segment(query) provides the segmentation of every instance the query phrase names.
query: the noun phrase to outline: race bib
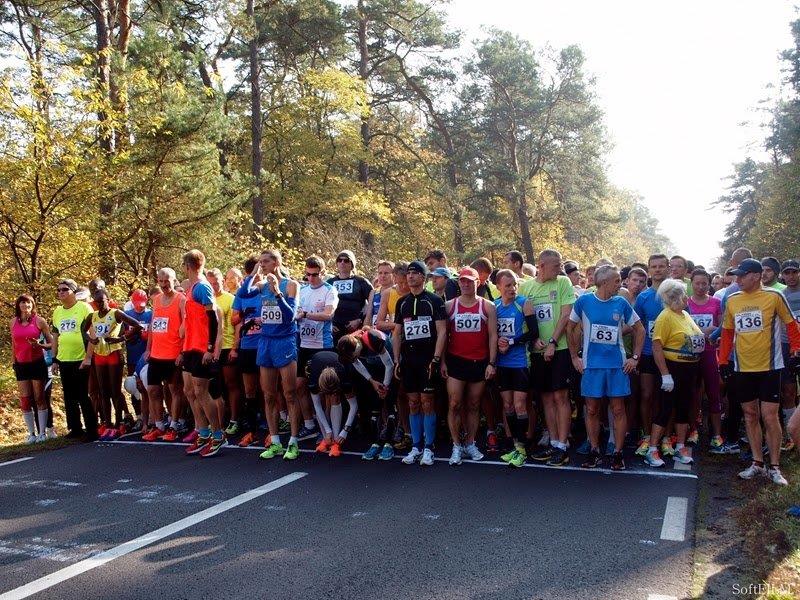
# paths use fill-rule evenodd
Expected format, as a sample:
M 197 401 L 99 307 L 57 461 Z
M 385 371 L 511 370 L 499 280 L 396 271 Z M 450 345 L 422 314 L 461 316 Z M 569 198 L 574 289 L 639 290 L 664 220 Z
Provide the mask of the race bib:
M 616 345 L 618 341 L 619 328 L 617 327 L 599 324 L 592 324 L 590 330 L 590 342 L 595 343 L 611 345 Z
M 696 334 L 691 336 L 690 335 L 691 345 L 691 349 L 693 354 L 701 354 L 705 349 L 705 336 Z
M 301 341 L 311 341 L 316 340 L 318 332 L 315 321 L 304 320 L 300 327 L 300 333 Z
M 261 325 L 259 321 L 255 320 L 253 320 L 253 325 L 247 330 L 246 334 L 247 336 L 260 334 L 261 330 Z
M 647 334 L 648 332 L 648 337 L 652 339 L 654 333 L 655 321 L 648 321 L 648 327 Z
M 59 333 L 63 334 L 68 333 L 76 332 L 78 330 L 77 323 L 76 319 L 64 319 L 59 324 Z
M 108 335 L 110 331 L 110 325 L 103 323 L 96 323 L 94 327 L 96 336 L 100 338 L 104 337 Z
M 480 331 L 481 325 L 481 319 L 479 314 L 475 313 L 465 313 L 463 314 L 456 314 L 454 319 L 455 331 L 459 333 L 467 333 Z
M 339 280 L 332 282 L 337 291 L 339 295 L 348 294 L 353 294 L 353 286 L 354 280 L 349 279 L 347 280 Z
M 535 313 L 537 321 L 542 322 L 553 321 L 553 304 L 541 304 L 535 306 Z
M 282 324 L 282 313 L 280 307 L 274 304 L 268 304 L 266 303 L 262 305 L 261 318 L 262 324 L 277 325 Z
M 516 337 L 515 327 L 516 319 L 512 318 L 498 318 L 498 335 L 502 337 L 508 337 L 512 338 Z
M 151 327 L 153 333 L 166 333 L 168 330 L 168 325 L 169 317 L 158 317 L 153 319 Z
M 414 319 L 412 320 L 408 320 L 403 323 L 405 339 L 410 341 L 431 338 L 431 331 L 432 323 L 430 320 Z
M 702 329 L 710 327 L 713 325 L 713 315 L 709 314 L 696 314 L 691 316 L 692 318 L 698 326 Z
M 763 318 L 760 310 L 753 310 L 751 311 L 743 311 L 736 314 L 734 320 L 736 333 L 759 332 L 763 330 Z

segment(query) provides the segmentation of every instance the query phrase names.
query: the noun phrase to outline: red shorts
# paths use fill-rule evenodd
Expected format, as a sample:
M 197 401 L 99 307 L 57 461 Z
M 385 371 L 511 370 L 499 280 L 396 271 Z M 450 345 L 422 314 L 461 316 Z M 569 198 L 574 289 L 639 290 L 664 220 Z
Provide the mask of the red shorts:
M 93 357 L 94 365 L 99 366 L 113 366 L 121 364 L 120 351 L 115 351 L 110 354 L 105 356 L 94 354 Z

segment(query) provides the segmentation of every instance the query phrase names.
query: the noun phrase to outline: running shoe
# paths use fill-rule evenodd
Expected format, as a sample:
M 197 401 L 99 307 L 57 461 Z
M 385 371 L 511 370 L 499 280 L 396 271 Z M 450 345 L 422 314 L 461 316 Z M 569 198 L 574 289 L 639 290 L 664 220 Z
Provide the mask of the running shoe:
M 410 435 L 404 434 L 399 442 L 394 444 L 394 449 L 399 452 L 407 451 L 412 448 L 412 440 Z
M 389 443 L 385 443 L 378 457 L 378 460 L 387 461 L 394 459 L 395 453 L 393 447 Z
M 712 437 L 709 444 L 709 451 L 714 454 L 721 454 L 720 450 L 721 450 L 724 444 L 724 440 L 721 436 L 717 435 Z
M 499 448 L 498 443 L 498 439 L 497 434 L 493 431 L 489 431 L 487 437 L 487 443 L 486 448 L 487 452 L 491 452 L 492 453 L 497 452 Z M 481 460 L 479 459 L 472 459 L 475 460 Z
M 472 461 L 481 461 L 484 457 L 483 452 L 482 454 L 474 442 L 463 448 L 463 453 L 467 455 Z
M 97 434 L 98 436 L 102 436 L 105 432 L 107 428 L 107 426 L 101 423 L 98 427 L 97 430 Z
M 291 428 L 291 426 L 288 420 L 280 419 L 279 422 L 279 433 L 289 433 Z
M 203 458 L 213 456 L 217 454 L 222 447 L 227 445 L 226 439 L 223 437 L 218 439 L 212 437 L 210 442 L 203 447 L 199 454 Z
M 156 427 L 154 427 L 142 436 L 142 440 L 148 442 L 153 442 L 158 440 L 164 437 L 165 433 Z
M 793 440 L 789 438 L 788 438 L 783 441 L 783 442 L 781 446 L 781 450 L 785 452 L 792 451 L 795 447 L 795 445 Z
M 381 448 L 379 444 L 372 444 L 368 450 L 361 456 L 362 460 L 372 461 L 378 456 L 381 451 Z
M 56 430 L 54 427 L 47 427 L 45 431 L 48 438 L 49 439 L 54 439 L 58 437 Z
M 251 446 L 256 444 L 258 440 L 255 435 L 251 432 L 247 432 L 240 440 L 237 445 L 242 448 Z
M 623 452 L 615 452 L 612 457 L 611 469 L 615 471 L 621 471 L 627 469 L 624 461 Z
M 131 432 L 134 433 L 142 431 L 144 427 L 143 422 L 141 418 L 137 418 L 132 427 L 131 428 Z
M 518 467 L 523 467 L 527 459 L 527 452 L 523 449 L 519 449 L 514 451 L 512 458 L 508 462 L 509 466 Z
M 554 448 L 548 445 L 547 447 L 541 448 L 536 451 L 531 457 L 534 461 L 539 462 L 548 462 L 553 454 Z
M 576 452 L 580 455 L 589 455 L 591 450 L 591 445 L 590 441 L 587 437 L 584 441 L 578 448 Z
M 192 443 L 186 450 L 185 453 L 188 455 L 194 455 L 200 453 L 204 446 L 208 445 L 211 441 L 211 437 L 202 437 L 198 435 Z
M 692 464 L 693 460 L 690 449 L 685 446 L 679 450 L 677 450 L 673 457 L 673 460 L 678 463 L 685 464 Z
M 646 456 L 649 449 L 649 438 L 642 438 L 639 443 L 639 445 L 635 453 L 637 455 L 642 457 Z
M 648 451 L 644 459 L 646 464 L 651 467 L 658 468 L 663 467 L 665 464 L 660 455 L 659 450 L 648 450 Z
M 239 425 L 237 421 L 231 420 L 228 425 L 225 429 L 224 432 L 226 436 L 235 436 L 239 431 Z
M 299 448 L 296 443 L 292 443 L 288 445 L 285 453 L 283 455 L 283 460 L 294 460 L 298 458 L 300 454 Z M 334 443 L 331 449 L 331 454 L 328 456 L 337 456 L 333 454 L 333 448 L 336 447 L 338 448 L 338 445 Z
M 616 453 L 616 448 L 615 443 L 609 440 L 606 445 L 606 453 L 605 451 L 606 456 L 611 456 Z
M 430 466 L 434 464 L 434 455 L 433 451 L 429 448 L 425 448 L 420 459 L 420 465 L 425 466 Z
M 774 483 L 783 486 L 788 486 L 788 483 L 784 476 L 781 473 L 778 467 L 773 466 L 769 468 L 766 475 Z
M 276 456 L 283 455 L 285 451 L 284 447 L 279 443 L 271 443 L 261 454 L 260 452 L 259 458 L 264 459 L 270 459 Z
M 404 435 L 404 431 L 401 426 L 397 425 L 395 429 L 391 442 L 394 446 L 399 443 L 403 440 Z
M 125 435 L 127 433 L 132 429 L 132 426 L 130 426 L 123 422 L 118 426 L 120 427 L 116 428 L 117 431 L 119 436 Z
M 422 456 L 423 452 L 416 447 L 412 447 L 408 454 L 402 459 L 403 463 L 408 465 L 413 464 Z
M 686 440 L 686 444 L 690 445 L 694 445 L 698 444 L 699 440 L 699 433 L 697 429 L 693 429 L 689 434 Z
M 120 434 L 118 430 L 114 428 L 108 428 L 104 434 L 100 439 L 106 441 L 111 441 L 119 437 Z
M 330 450 L 328 454 L 329 457 L 339 457 L 342 455 L 341 446 L 338 442 L 332 442 Z
M 511 461 L 514 456 L 518 451 L 519 450 L 515 447 L 510 451 L 500 456 L 501 461 L 508 463 Z
M 716 454 L 731 455 L 737 455 L 740 453 L 741 449 L 738 443 L 734 442 L 724 442 L 721 448 L 717 452 L 712 449 L 712 453 Z
M 330 449 L 332 442 L 331 440 L 323 439 L 316 447 L 316 452 L 323 453 L 328 453 Z
M 197 438 L 199 436 L 199 432 L 195 429 L 194 428 L 191 432 L 182 439 L 182 443 L 194 443 L 194 442 Z
M 316 426 L 309 428 L 305 426 L 301 427 L 298 433 L 298 438 L 303 438 L 318 434 L 318 429 Z
M 567 452 L 559 448 L 555 448 L 552 453 L 551 458 L 547 461 L 547 465 L 552 466 L 561 466 L 565 465 L 569 463 L 569 456 Z
M 595 450 L 591 450 L 587 458 L 581 465 L 582 468 L 595 468 L 601 464 L 602 458 L 599 452 Z
M 767 471 L 764 467 L 756 465 L 755 463 L 751 463 L 751 465 L 746 469 L 738 473 L 739 478 L 747 480 L 751 480 L 757 476 L 767 476 Z
M 37 436 L 35 441 L 38 443 L 45 442 L 47 439 L 47 437 L 45 433 L 42 433 Z
M 448 460 L 450 466 L 456 465 L 460 465 L 462 462 L 462 449 L 460 445 L 454 443 L 450 459 Z
M 178 432 L 174 428 L 169 428 L 163 435 L 161 439 L 166 442 L 176 442 L 179 438 Z
M 664 456 L 674 456 L 675 450 L 669 438 L 663 438 L 661 446 L 661 454 Z

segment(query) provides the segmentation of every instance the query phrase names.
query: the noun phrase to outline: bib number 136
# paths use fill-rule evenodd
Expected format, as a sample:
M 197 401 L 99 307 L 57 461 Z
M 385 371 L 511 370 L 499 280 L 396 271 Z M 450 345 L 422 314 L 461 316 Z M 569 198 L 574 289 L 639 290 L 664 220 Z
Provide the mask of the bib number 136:
M 763 327 L 763 320 L 761 311 L 746 311 L 735 314 L 735 331 L 738 333 L 762 331 Z

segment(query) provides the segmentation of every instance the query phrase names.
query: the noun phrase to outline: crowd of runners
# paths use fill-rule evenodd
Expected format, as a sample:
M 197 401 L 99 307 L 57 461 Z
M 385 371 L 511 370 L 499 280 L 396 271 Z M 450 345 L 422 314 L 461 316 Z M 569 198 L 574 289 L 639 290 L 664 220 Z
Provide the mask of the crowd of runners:
M 194 249 L 184 254 L 180 276 L 170 267 L 160 268 L 152 294 L 137 288 L 120 308 L 99 278 L 82 287 L 70 278 L 57 283 L 57 306 L 49 319 L 40 314 L 31 295 L 17 297 L 10 327 L 21 406 L 31 444 L 55 436 L 49 394 L 54 376 L 61 380 L 69 436 L 91 441 L 140 434 L 143 441 L 185 442 L 185 454 L 212 457 L 228 444 L 263 446 L 262 459 L 297 460 L 300 440 L 316 438 L 316 451 L 337 458 L 346 446 L 368 460 L 390 460 L 399 452 L 405 464 L 433 465 L 436 451 L 450 450 L 450 466 L 494 454 L 514 468 L 531 461 L 556 467 L 569 464 L 573 444 L 581 467 L 623 470 L 634 454 L 652 468 L 694 461 L 691 447 L 743 457 L 747 465 L 740 478 L 764 477 L 785 486 L 779 454 L 800 442 L 800 413 L 795 413 L 800 347 L 800 262 L 767 257 L 756 261 L 748 249 L 739 248 L 724 273 L 714 273 L 679 256 L 653 255 L 645 262 L 619 268 L 604 258 L 585 268 L 552 250 L 541 251 L 536 265 L 526 264 L 518 251 L 507 252 L 499 269 L 485 257 L 452 271 L 442 250 L 431 250 L 423 260 L 378 263 L 375 274 L 360 272 L 353 252 L 342 250 L 330 266 L 319 255 L 306 258 L 300 280 L 292 279 L 278 250 L 267 250 L 226 271 L 207 267 L 204 253 Z

